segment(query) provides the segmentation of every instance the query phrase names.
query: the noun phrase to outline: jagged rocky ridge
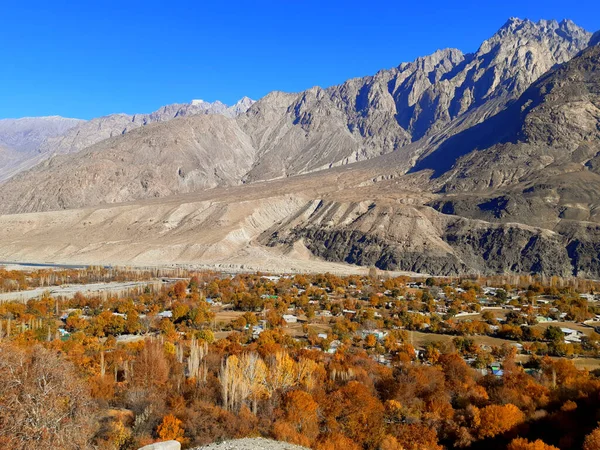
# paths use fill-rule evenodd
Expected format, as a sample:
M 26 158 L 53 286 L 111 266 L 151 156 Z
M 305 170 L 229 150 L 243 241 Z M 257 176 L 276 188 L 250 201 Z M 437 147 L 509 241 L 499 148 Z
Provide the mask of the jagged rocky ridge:
M 328 89 L 314 88 L 299 94 L 271 93 L 253 105 L 228 127 L 242 130 L 253 149 L 243 151 L 253 156 L 248 168 L 246 158 L 232 176 L 208 175 L 206 180 L 196 179 L 192 182 L 180 177 L 181 166 L 186 173 L 211 174 L 213 161 L 194 151 L 195 136 L 181 135 L 182 144 L 172 148 L 169 140 L 157 141 L 148 155 L 172 153 L 189 143 L 190 147 L 183 152 L 189 159 L 159 157 L 160 166 L 152 169 L 162 177 L 147 176 L 145 171 L 132 172 L 126 167 L 120 168 L 137 178 L 128 181 L 126 189 L 121 188 L 122 179 L 115 175 L 114 167 L 125 166 L 120 154 L 130 148 L 132 154 L 139 151 L 139 135 L 128 136 L 130 130 L 152 123 L 159 122 L 160 128 L 147 133 L 171 135 L 179 127 L 172 119 L 210 111 L 223 114 L 224 105 L 196 102 L 186 105 L 171 105 L 149 115 L 115 115 L 89 121 L 43 143 L 40 151 L 44 154 L 69 153 L 69 158 L 57 158 L 49 164 L 43 164 L 0 187 L 0 212 L 12 213 L 74 207 L 182 193 L 227 184 L 232 185 L 296 175 L 394 152 L 409 155 L 404 146 L 428 140 L 427 136 L 443 132 L 445 140 L 463 127 L 477 123 L 501 109 L 548 69 L 569 59 L 587 45 L 591 35 L 569 21 L 532 21 L 511 19 L 473 54 L 464 55 L 458 50 L 448 49 L 369 77 L 354 79 Z M 221 142 L 215 149 L 216 158 L 236 159 L 241 150 L 230 142 Z M 234 115 L 251 105 L 252 101 L 243 98 L 229 115 Z M 77 195 L 73 195 L 71 173 L 79 179 Z M 99 166 L 96 160 L 102 160 L 107 163 Z M 101 145 L 92 145 L 112 137 Z
M 40 153 L 55 154 L 75 153 L 83 149 L 109 138 L 123 135 L 132 130 L 152 123 L 169 121 L 175 118 L 201 114 L 217 114 L 232 118 L 246 111 L 254 102 L 254 101 L 245 96 L 234 105 L 230 107 L 218 101 L 212 103 L 201 100 L 195 100 L 186 104 L 172 104 L 162 107 L 156 111 L 149 114 L 115 114 L 90 120 L 61 135 L 44 141 L 39 148 Z
M 345 212 L 341 223 L 337 222 L 335 212 L 342 207 L 338 204 L 320 206 L 305 220 L 266 233 L 262 239 L 266 245 L 289 245 L 300 240 L 314 253 L 327 259 L 385 268 L 451 274 L 473 271 L 483 273 L 520 272 L 597 277 L 600 273 L 600 244 L 599 209 L 600 177 L 597 160 L 600 156 L 600 46 L 592 45 L 572 60 L 543 76 L 505 110 L 443 142 L 435 151 L 421 157 L 412 172 L 430 171 L 432 178 L 429 188 L 440 193 L 428 204 L 444 214 L 432 231 L 424 229 L 418 214 L 408 212 L 406 207 L 381 210 L 376 201 L 366 210 L 353 214 Z M 432 236 L 440 239 L 449 246 L 430 245 Z
M 270 200 L 275 188 L 279 195 L 271 209 L 285 208 L 250 232 L 244 227 L 210 244 L 223 249 L 235 240 L 237 251 L 249 253 L 258 246 L 292 254 L 305 250 L 325 260 L 447 275 L 471 272 L 519 272 L 598 277 L 600 273 L 600 229 L 597 212 L 600 188 L 597 158 L 599 153 L 598 51 L 594 45 L 581 52 L 591 36 L 568 22 L 532 22 L 511 20 L 473 56 L 450 50 L 396 69 L 325 90 L 315 88 L 300 94 L 271 93 L 236 119 L 196 115 L 154 124 L 84 149 L 85 158 L 53 158 L 47 165 L 17 177 L 0 188 L 0 207 L 6 212 L 39 211 L 162 196 L 253 181 L 280 179 L 277 183 L 253 183 L 214 195 L 214 205 L 226 205 L 229 211 Z M 186 219 L 187 238 L 182 237 L 176 225 L 161 233 L 160 246 L 185 246 L 196 228 Z M 406 75 L 399 84 L 415 107 L 398 106 L 392 79 Z M 233 154 L 239 161 L 223 170 L 231 177 L 209 173 L 217 161 Z M 123 178 L 109 179 L 109 183 L 98 182 L 121 168 L 120 159 L 129 167 L 141 158 L 140 170 L 130 168 Z M 84 255 L 95 251 L 100 242 L 85 248 L 59 249 L 57 255 Z M 423 121 L 423 98 L 436 98 L 429 110 L 432 121 Z M 200 173 L 187 188 L 181 180 L 194 166 Z M 450 107 L 452 100 L 437 114 L 437 107 L 448 99 L 465 99 L 457 110 Z M 480 86 L 465 97 L 457 97 L 460 86 Z M 307 176 L 291 176 L 330 166 L 335 167 Z M 212 148 L 218 148 L 219 157 L 205 164 Z M 212 226 L 203 222 L 197 233 L 212 233 Z M 89 227 L 86 240 L 103 230 Z M 44 217 L 53 224 L 59 215 L 52 213 Z M 362 159 L 369 160 L 341 167 L 343 163 Z M 411 117 L 400 120 L 399 111 Z
M 407 145 L 450 127 L 473 125 L 504 108 L 507 102 L 518 97 L 530 84 L 552 67 L 567 61 L 587 46 L 591 35 L 571 22 L 542 21 L 535 23 L 527 20 L 511 19 L 473 54 L 465 54 L 455 49 L 445 49 L 390 70 L 382 70 L 373 76 L 349 80 L 344 84 L 326 89 L 315 87 L 297 95 L 271 94 L 260 100 L 240 120 L 245 130 L 253 137 L 259 159 L 247 177 L 249 181 L 291 175 L 367 159 L 398 150 Z

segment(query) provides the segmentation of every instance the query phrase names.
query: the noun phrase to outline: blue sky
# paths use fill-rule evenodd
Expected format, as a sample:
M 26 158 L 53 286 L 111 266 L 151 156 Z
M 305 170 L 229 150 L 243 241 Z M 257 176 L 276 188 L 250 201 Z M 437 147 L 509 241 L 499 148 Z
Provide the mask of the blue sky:
M 3 0 L 0 12 L 0 53 L 3 62 L 0 72 L 0 118 L 45 115 L 60 115 L 86 119 L 115 112 L 149 112 L 165 104 L 200 98 L 210 101 L 219 100 L 231 104 L 244 95 L 259 98 L 272 90 L 299 91 L 315 85 L 330 86 L 352 77 L 368 75 L 445 47 L 456 47 L 466 52 L 473 51 L 512 16 L 536 20 L 569 18 L 590 31 L 600 30 L 600 1 L 552 1 L 507 0 L 502 2 L 335 0 L 164 1 Z

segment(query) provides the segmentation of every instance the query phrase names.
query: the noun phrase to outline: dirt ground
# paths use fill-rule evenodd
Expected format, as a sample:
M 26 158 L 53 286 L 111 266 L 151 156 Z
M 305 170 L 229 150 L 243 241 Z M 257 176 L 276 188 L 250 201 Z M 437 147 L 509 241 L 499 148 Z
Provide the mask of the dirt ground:
M 440 342 L 445 343 L 450 343 L 456 336 L 413 331 L 409 333 L 409 341 L 416 347 L 423 347 L 430 343 L 436 343 Z M 505 343 L 514 343 L 513 341 L 487 336 L 468 336 L 478 345 L 499 346 Z
M 213 310 L 215 313 L 215 323 L 223 322 L 227 324 L 236 319 L 245 313 L 241 311 L 225 310 Z
M 533 327 L 544 330 L 550 326 L 556 326 L 562 328 L 568 328 L 579 331 L 587 335 L 591 334 L 594 330 L 591 327 L 584 325 L 572 322 L 548 322 L 544 323 L 539 323 Z

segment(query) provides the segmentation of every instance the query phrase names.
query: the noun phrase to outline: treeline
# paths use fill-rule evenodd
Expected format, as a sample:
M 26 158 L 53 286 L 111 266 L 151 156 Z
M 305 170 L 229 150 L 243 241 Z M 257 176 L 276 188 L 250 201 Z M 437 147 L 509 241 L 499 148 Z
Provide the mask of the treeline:
M 0 267 L 0 293 L 22 291 L 33 288 L 57 286 L 67 284 L 84 284 L 104 282 L 141 281 L 148 280 L 155 275 L 154 271 L 122 268 L 109 268 L 97 266 L 92 266 L 82 269 L 43 269 L 30 271 L 28 270 L 10 270 Z

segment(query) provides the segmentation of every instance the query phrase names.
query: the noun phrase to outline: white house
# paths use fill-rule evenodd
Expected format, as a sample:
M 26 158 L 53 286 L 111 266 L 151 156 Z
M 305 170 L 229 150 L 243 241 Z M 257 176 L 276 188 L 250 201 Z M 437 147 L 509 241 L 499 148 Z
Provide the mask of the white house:
M 285 322 L 289 324 L 290 323 L 297 323 L 298 321 L 298 317 L 294 315 L 288 314 L 286 314 L 282 316 Z

